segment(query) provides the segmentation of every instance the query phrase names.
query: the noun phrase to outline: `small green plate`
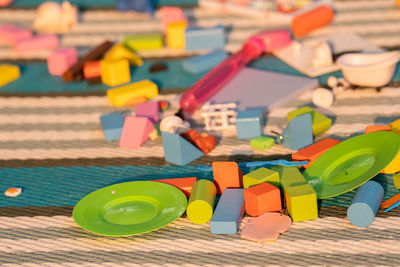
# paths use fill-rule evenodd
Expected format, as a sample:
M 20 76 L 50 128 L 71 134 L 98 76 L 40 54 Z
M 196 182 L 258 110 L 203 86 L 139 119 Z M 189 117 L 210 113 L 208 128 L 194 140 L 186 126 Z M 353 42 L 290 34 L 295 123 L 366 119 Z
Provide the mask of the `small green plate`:
M 309 184 L 313 187 L 317 194 L 317 199 L 323 199 L 336 196 L 351 190 L 361 185 L 381 172 L 395 157 L 399 151 L 400 145 L 400 139 L 398 135 L 389 131 L 381 131 L 361 135 L 351 138 L 333 147 L 323 154 L 306 169 L 303 174 Z
M 73 214 L 74 219 L 79 226 L 86 230 L 97 234 L 109 236 L 127 236 L 140 234 L 152 231 L 160 228 L 176 220 L 185 212 L 187 204 L 186 196 L 180 190 L 173 186 L 163 183 L 147 181 L 135 181 L 112 185 L 98 190 L 89 194 L 85 197 L 74 207 Z

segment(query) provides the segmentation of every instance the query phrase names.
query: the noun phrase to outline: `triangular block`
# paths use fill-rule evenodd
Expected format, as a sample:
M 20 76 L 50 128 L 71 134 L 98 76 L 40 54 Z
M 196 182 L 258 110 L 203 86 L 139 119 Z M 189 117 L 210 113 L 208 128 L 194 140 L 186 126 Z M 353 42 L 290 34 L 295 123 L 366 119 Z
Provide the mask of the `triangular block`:
M 178 165 L 183 165 L 187 164 L 196 159 L 204 155 L 200 150 L 190 143 L 178 134 L 165 132 L 162 132 L 162 137 L 164 149 L 165 159 L 168 162 Z
M 150 133 L 154 131 L 153 125 L 148 118 L 129 116 L 126 117 L 120 140 L 119 145 L 121 147 L 134 148 L 138 148 L 145 142 L 149 139 Z
M 283 131 L 282 135 L 283 139 L 282 145 L 290 149 L 294 150 L 298 150 L 313 144 L 313 137 L 312 120 L 312 115 L 308 113 L 303 115 L 296 117 L 291 120 Z

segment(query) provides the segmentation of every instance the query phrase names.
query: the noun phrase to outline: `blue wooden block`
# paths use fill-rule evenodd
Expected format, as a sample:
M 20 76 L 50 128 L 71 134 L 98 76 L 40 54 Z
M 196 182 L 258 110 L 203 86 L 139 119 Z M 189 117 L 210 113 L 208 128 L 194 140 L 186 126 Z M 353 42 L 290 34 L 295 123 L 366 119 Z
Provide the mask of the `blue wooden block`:
M 107 114 L 100 116 L 100 119 L 104 134 L 106 140 L 109 141 L 119 140 L 121 135 L 122 131 L 124 125 L 125 117 L 129 115 L 129 111 L 125 111 L 123 112 L 118 112 Z
M 313 144 L 312 116 L 308 113 L 294 118 L 290 121 L 282 133 L 283 140 L 282 145 L 290 149 L 294 150 L 298 150 Z
M 216 234 L 236 234 L 238 230 L 243 217 L 245 211 L 244 198 L 244 189 L 228 189 L 230 188 L 224 190 L 222 195 L 215 210 L 212 218 L 210 224 L 210 229 L 211 233 Z
M 228 53 L 224 51 L 220 50 L 218 50 L 206 54 L 192 57 L 183 61 L 182 64 L 184 70 L 190 73 L 196 74 L 202 72 L 207 71 L 213 68 L 219 64 L 221 62 L 228 57 Z
M 225 45 L 225 34 L 223 26 L 217 26 L 212 28 L 189 28 L 185 30 L 185 48 L 187 51 L 206 50 L 210 50 L 223 49 Z
M 382 202 L 384 195 L 384 191 L 382 186 L 378 183 L 374 181 L 368 181 L 359 188 L 356 194 L 353 199 L 352 203 L 349 207 L 347 211 L 347 215 L 350 222 L 354 225 L 358 227 L 366 227 L 370 225 L 373 221 L 375 217 Z
M 198 158 L 204 155 L 202 151 L 201 151 L 178 134 L 166 132 L 161 133 L 163 143 L 165 160 L 168 162 L 178 165 L 185 165 Z
M 148 13 L 152 15 L 154 12 L 154 1 L 152 0 L 117 0 L 116 3 L 116 9 L 119 11 L 134 11 L 142 13 Z
M 262 133 L 263 128 L 262 109 L 246 109 L 248 110 L 238 111 L 236 119 L 237 137 L 239 139 L 251 139 L 260 136 Z

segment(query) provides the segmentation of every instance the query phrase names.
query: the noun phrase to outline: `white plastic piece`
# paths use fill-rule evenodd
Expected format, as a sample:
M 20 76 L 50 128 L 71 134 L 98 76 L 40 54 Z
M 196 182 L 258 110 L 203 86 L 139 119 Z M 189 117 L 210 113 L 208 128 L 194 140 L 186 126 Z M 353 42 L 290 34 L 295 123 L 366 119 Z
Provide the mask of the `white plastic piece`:
M 323 88 L 318 88 L 313 91 L 312 100 L 312 102 L 315 106 L 320 107 L 326 108 L 331 107 L 334 101 L 334 93 L 331 91 L 327 89 Z
M 201 115 L 204 119 L 205 127 L 207 131 L 214 130 L 236 129 L 236 125 L 237 105 L 236 103 L 218 104 L 211 104 L 207 103 L 202 106 L 202 110 L 203 110 Z
M 184 121 L 179 117 L 174 115 L 168 115 L 161 120 L 160 125 L 160 131 L 162 132 L 177 133 L 181 133 L 186 131 L 190 129 L 190 125 L 188 122 Z
M 77 24 L 78 20 L 78 11 L 77 7 L 72 5 L 66 1 L 60 4 L 56 2 L 50 1 L 49 2 L 45 2 L 38 7 L 37 11 L 37 15 L 34 20 L 33 27 L 36 31 L 44 33 L 64 33 L 68 31 Z
M 10 197 L 16 197 L 20 195 L 22 191 L 22 188 L 19 188 L 14 187 L 7 189 L 4 194 L 5 196 Z
M 312 63 L 315 68 L 324 67 L 329 66 L 333 64 L 332 56 L 332 52 L 328 42 L 321 41 L 321 42 L 316 43 L 316 44 L 313 48 L 313 54 Z

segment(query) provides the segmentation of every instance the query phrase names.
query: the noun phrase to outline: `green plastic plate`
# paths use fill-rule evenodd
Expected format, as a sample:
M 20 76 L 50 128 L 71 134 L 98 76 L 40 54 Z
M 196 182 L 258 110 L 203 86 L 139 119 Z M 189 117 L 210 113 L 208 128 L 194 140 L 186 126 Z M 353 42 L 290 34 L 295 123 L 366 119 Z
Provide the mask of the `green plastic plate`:
M 306 169 L 303 174 L 310 185 L 312 185 L 317 194 L 317 199 L 323 199 L 336 196 L 351 190 L 361 185 L 381 172 L 395 157 L 399 151 L 400 145 L 400 137 L 395 133 L 388 131 L 381 131 L 361 135 L 351 138 L 333 147 L 323 154 Z
M 173 186 L 163 183 L 147 181 L 136 181 L 112 185 L 98 190 L 89 194 L 80 201 L 75 207 L 73 211 L 73 217 L 77 224 L 86 230 L 97 234 L 109 236 L 125 236 L 141 234 L 158 229 L 176 220 L 185 212 L 187 204 L 187 200 L 183 192 Z

